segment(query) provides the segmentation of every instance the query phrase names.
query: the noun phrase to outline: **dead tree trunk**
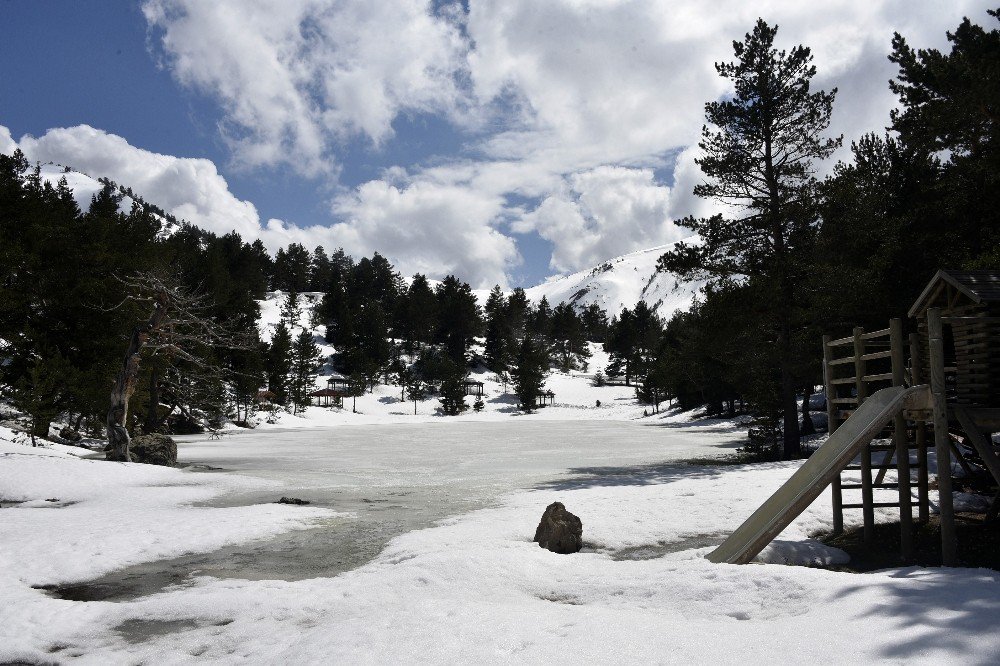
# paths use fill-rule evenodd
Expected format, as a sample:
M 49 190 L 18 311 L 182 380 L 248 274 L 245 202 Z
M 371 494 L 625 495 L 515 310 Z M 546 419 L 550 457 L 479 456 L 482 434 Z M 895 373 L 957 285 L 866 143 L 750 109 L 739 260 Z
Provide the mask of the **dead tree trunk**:
M 156 332 L 166 321 L 169 299 L 166 289 L 159 289 L 155 295 L 153 312 L 147 322 L 140 323 L 133 329 L 129 344 L 111 393 L 111 404 L 107 417 L 107 427 L 108 441 L 106 459 L 114 461 L 132 462 L 129 449 L 130 439 L 126 426 L 129 400 L 134 392 L 138 378 L 140 358 L 142 350 L 152 333 Z

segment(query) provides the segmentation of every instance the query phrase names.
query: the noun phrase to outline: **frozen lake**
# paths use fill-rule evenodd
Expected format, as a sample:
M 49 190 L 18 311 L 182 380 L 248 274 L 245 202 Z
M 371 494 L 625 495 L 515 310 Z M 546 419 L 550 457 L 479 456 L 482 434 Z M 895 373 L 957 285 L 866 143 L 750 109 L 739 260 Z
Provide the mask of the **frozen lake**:
M 396 535 L 432 525 L 436 520 L 486 506 L 501 495 L 514 489 L 535 488 L 547 491 L 539 496 L 538 516 L 549 502 L 559 499 L 559 487 L 571 487 L 581 478 L 594 485 L 614 484 L 650 468 L 693 458 L 716 456 L 733 450 L 745 431 L 723 423 L 671 425 L 613 421 L 552 421 L 511 419 L 502 423 L 461 421 L 399 425 L 344 426 L 335 428 L 241 431 L 214 441 L 199 437 L 179 437 L 180 463 L 213 470 L 207 473 L 235 473 L 263 478 L 281 485 L 265 492 L 227 495 L 212 502 L 211 506 L 232 506 L 276 501 L 282 496 L 294 496 L 347 515 L 326 519 L 317 527 L 207 553 L 133 567 L 119 571 L 83 591 L 83 596 L 122 598 L 141 596 L 194 574 L 228 578 L 296 580 L 337 574 L 369 562 Z M 530 535 L 535 525 L 525 525 Z

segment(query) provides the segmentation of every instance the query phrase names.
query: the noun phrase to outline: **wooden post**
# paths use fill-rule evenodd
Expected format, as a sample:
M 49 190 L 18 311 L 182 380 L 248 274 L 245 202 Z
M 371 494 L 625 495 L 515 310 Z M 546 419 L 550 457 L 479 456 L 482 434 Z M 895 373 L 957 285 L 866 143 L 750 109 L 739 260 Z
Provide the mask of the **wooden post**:
M 894 418 L 893 442 L 896 452 L 900 517 L 901 543 L 900 552 L 903 561 L 911 561 L 913 554 L 913 542 L 909 450 L 905 419 L 901 410 Z M 890 321 L 890 343 L 893 386 L 901 387 L 905 385 L 905 352 L 902 319 L 895 318 Z
M 832 402 L 836 397 L 833 381 L 833 369 L 831 363 L 833 356 L 832 348 L 829 343 L 833 340 L 831 335 L 823 335 L 823 373 L 826 398 L 826 406 L 828 421 L 828 435 L 832 435 L 840 425 L 836 415 L 836 404 Z M 839 534 L 843 532 L 843 501 L 840 474 L 837 474 L 831 482 L 833 525 L 833 534 Z
M 861 471 L 863 515 L 863 542 L 870 545 L 874 538 L 874 502 L 872 480 L 872 461 L 870 443 L 866 443 L 861 452 Z M 862 357 L 865 353 L 865 346 L 862 327 L 857 327 L 853 329 L 854 345 L 854 360 L 857 400 L 857 408 L 865 401 L 867 389 L 864 378 L 865 374 L 865 362 Z
M 937 463 L 937 476 L 939 492 L 939 506 L 942 547 L 942 565 L 954 567 L 957 563 L 957 546 L 954 521 L 951 473 L 951 461 L 945 381 L 945 369 L 943 330 L 940 308 L 930 308 L 927 313 L 928 321 L 928 338 L 930 357 L 931 388 L 933 403 L 933 422 Z
M 927 431 L 925 422 L 923 420 L 915 422 L 915 440 L 917 451 L 918 473 L 917 477 L 918 499 L 918 520 L 922 523 L 926 523 L 929 519 L 929 480 L 926 435 Z M 910 345 L 911 369 L 911 385 L 916 386 L 922 384 L 924 380 L 922 365 L 922 358 L 918 335 L 914 333 L 909 335 Z

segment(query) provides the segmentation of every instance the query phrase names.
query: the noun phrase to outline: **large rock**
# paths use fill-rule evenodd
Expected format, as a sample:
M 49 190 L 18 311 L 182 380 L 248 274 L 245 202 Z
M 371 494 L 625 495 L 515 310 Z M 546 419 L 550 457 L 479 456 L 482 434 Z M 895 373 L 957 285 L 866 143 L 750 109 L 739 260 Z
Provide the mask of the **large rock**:
M 141 435 L 131 439 L 130 450 L 134 461 L 149 464 L 172 466 L 177 464 L 177 447 L 175 442 L 167 435 L 156 433 L 153 434 Z
M 579 517 L 569 512 L 561 502 L 554 502 L 547 507 L 536 530 L 533 541 L 538 543 L 542 547 L 559 554 L 570 554 L 580 551 L 582 547 L 582 522 Z

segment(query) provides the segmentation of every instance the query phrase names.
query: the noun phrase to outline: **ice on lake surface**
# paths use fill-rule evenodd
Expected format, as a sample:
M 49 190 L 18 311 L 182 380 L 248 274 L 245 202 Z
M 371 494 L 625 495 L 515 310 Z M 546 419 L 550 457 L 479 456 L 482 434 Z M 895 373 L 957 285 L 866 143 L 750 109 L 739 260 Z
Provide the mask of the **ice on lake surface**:
M 526 421 L 468 422 L 349 426 L 335 428 L 243 431 L 213 441 L 200 437 L 179 437 L 179 459 L 186 464 L 219 469 L 210 473 L 233 472 L 280 482 L 283 486 L 264 492 L 225 495 L 210 504 L 215 507 L 277 501 L 281 496 L 294 496 L 348 515 L 327 519 L 316 528 L 289 532 L 270 539 L 230 546 L 216 551 L 130 567 L 72 589 L 73 598 L 116 599 L 135 598 L 184 581 L 191 574 L 228 578 L 296 580 L 334 575 L 357 567 L 374 558 L 394 536 L 432 525 L 437 520 L 486 506 L 506 492 L 521 488 L 546 489 L 539 499 L 539 517 L 546 504 L 559 498 L 559 489 L 578 483 L 616 485 L 685 459 L 723 454 L 736 446 L 742 432 L 724 424 L 682 427 L 614 421 Z M 525 525 L 525 535 L 533 534 L 535 524 Z

